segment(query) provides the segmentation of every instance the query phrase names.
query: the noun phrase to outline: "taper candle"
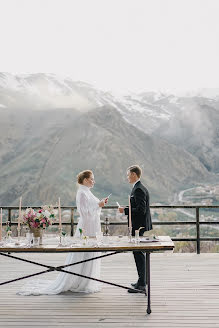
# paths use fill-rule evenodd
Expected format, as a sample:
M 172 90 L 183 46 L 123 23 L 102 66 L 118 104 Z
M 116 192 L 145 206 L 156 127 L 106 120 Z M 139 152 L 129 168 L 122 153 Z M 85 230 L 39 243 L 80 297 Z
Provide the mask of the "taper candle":
M 129 228 L 131 229 L 132 228 L 131 215 L 131 205 L 130 196 L 128 196 L 129 206 Z
M 0 243 L 2 240 L 2 209 L 1 207 L 0 214 Z
M 19 207 L 19 211 L 18 224 L 18 231 L 20 229 L 21 217 L 21 211 L 22 199 L 22 195 L 20 198 Z
M 61 216 L 61 207 L 60 202 L 60 198 L 59 196 L 58 202 L 58 206 L 59 220 L 59 229 L 63 228 L 62 227 Z

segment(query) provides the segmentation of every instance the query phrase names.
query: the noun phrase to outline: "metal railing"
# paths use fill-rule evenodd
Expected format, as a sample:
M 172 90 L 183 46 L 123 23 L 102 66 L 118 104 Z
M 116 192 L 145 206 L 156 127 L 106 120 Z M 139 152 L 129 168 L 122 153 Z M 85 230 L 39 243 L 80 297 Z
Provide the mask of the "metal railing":
M 200 254 L 200 241 L 219 241 L 219 237 L 200 237 L 200 225 L 219 225 L 219 216 L 217 221 L 200 221 L 200 209 L 218 209 L 219 206 L 213 205 L 209 206 L 203 205 L 154 205 L 149 208 L 158 209 L 195 209 L 195 221 L 153 221 L 153 225 L 196 225 L 196 237 L 184 237 L 180 238 L 176 237 L 172 237 L 170 236 L 173 241 L 191 241 L 196 242 L 196 250 L 197 254 Z M 70 222 L 62 222 L 63 225 L 71 226 L 71 236 L 75 235 L 74 234 L 74 226 L 78 224 L 74 219 L 74 212 L 77 208 L 74 206 L 63 206 L 61 210 L 70 210 L 71 215 L 70 216 Z M 106 216 L 102 224 L 105 230 L 105 234 L 109 234 L 109 225 L 126 225 L 127 227 L 127 222 L 113 222 L 108 220 L 110 219 Z M 17 222 L 12 222 L 12 211 L 18 210 L 18 207 L 2 207 L 2 209 L 8 211 L 8 222 L 9 226 L 17 225 Z M 119 208 L 116 206 L 106 206 L 102 209 L 105 210 L 113 209 L 117 210 Z M 34 209 L 38 209 L 40 207 L 31 207 Z M 60 223 L 55 223 L 52 225 L 57 225 Z M 26 209 L 26 207 L 22 207 L 22 209 Z M 4 222 L 3 225 L 7 225 Z M 219 210 L 218 210 L 218 214 L 219 214 Z

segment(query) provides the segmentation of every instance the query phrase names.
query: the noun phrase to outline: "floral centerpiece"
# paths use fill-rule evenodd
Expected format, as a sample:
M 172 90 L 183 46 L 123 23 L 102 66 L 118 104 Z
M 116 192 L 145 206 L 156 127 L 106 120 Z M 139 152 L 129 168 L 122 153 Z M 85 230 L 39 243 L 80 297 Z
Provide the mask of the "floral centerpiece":
M 28 208 L 24 211 L 22 211 L 21 216 L 22 223 L 27 225 L 29 228 L 31 232 L 33 232 L 34 236 L 36 237 L 40 237 L 40 243 L 42 243 L 42 229 L 44 229 L 52 225 L 54 219 L 57 211 L 54 209 L 52 205 L 44 205 L 38 210 L 37 211 L 31 208 Z

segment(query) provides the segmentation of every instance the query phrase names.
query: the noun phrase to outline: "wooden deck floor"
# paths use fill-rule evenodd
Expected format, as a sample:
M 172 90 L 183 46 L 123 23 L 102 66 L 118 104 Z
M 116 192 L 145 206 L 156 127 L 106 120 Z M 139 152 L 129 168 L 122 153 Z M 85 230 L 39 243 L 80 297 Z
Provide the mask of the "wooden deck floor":
M 219 327 L 219 254 L 151 254 L 151 277 L 152 311 L 151 315 L 146 315 L 146 300 L 144 295 L 138 294 L 128 294 L 126 290 L 104 285 L 100 293 L 85 295 L 69 293 L 52 296 L 19 296 L 15 293 L 26 281 L 21 281 L 0 287 L 0 327 L 88 327 L 151 327 L 203 327 L 207 328 L 214 327 Z M 129 283 L 136 280 L 136 272 L 132 254 L 119 254 L 102 260 L 102 279 L 123 284 L 129 286 Z M 30 264 L 25 264 L 9 259 L 0 257 L 0 282 L 23 275 L 24 271 L 30 273 L 42 270 Z M 21 254 L 26 258 L 38 259 L 42 262 L 54 264 L 63 264 L 66 254 Z M 54 272 L 40 277 L 45 279 L 56 277 Z

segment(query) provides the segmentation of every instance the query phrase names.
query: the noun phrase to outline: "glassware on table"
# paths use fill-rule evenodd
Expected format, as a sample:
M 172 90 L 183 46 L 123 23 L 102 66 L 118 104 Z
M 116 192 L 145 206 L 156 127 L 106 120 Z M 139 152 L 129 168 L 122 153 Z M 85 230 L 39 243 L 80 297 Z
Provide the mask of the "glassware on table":
M 9 229 L 6 233 L 6 235 L 4 239 L 6 245 L 7 244 L 12 244 L 14 242 L 11 236 L 12 235 L 12 231 L 10 230 Z
M 139 235 L 139 230 L 135 230 L 135 243 L 138 244 L 139 244 L 140 240 Z
M 132 227 L 128 227 L 128 242 L 132 243 L 133 242 L 132 233 Z
M 39 246 L 40 244 L 40 237 L 37 237 L 33 236 L 33 246 Z
M 89 242 L 89 237 L 87 236 L 83 236 L 83 245 L 87 245 Z
M 103 233 L 101 230 L 100 232 L 96 232 L 96 239 L 98 244 L 101 243 L 102 243 L 103 237 Z
M 62 245 L 62 246 L 66 246 L 67 241 L 66 240 L 66 232 L 64 231 L 62 231 L 60 240 Z
M 26 235 L 26 245 L 29 247 L 31 247 L 33 239 L 33 233 L 29 232 L 27 232 Z

